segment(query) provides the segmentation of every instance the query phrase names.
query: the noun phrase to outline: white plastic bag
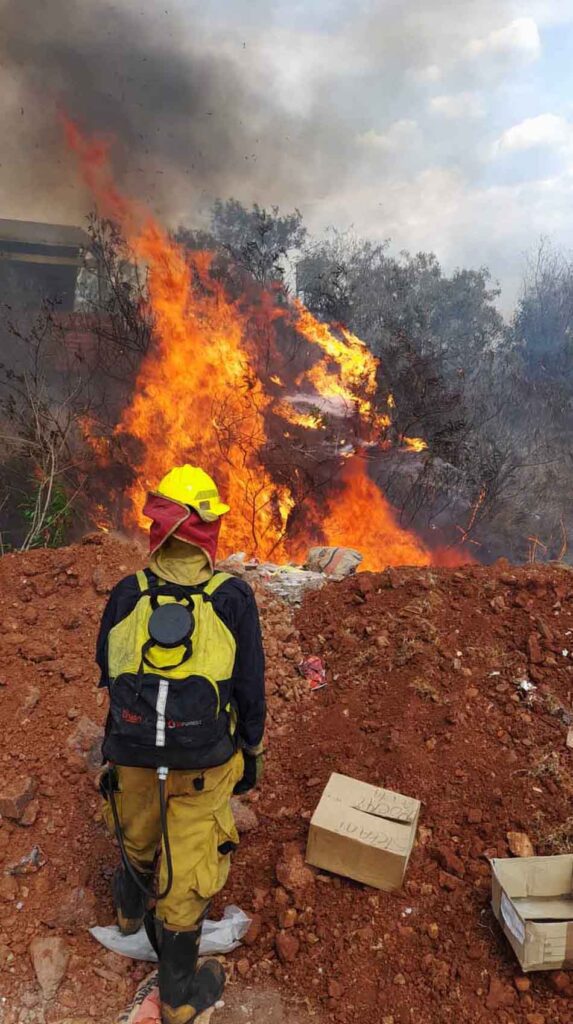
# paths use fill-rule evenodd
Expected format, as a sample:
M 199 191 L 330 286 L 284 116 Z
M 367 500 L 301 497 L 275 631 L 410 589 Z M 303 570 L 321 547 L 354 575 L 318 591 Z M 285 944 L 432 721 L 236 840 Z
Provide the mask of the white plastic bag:
M 205 920 L 202 931 L 199 955 L 203 956 L 229 953 L 239 945 L 241 939 L 250 926 L 250 919 L 238 906 L 227 906 L 223 918 L 218 921 Z M 143 927 L 132 936 L 123 936 L 116 925 L 90 928 L 90 934 L 101 944 L 108 949 L 132 959 L 155 962 L 157 958 Z

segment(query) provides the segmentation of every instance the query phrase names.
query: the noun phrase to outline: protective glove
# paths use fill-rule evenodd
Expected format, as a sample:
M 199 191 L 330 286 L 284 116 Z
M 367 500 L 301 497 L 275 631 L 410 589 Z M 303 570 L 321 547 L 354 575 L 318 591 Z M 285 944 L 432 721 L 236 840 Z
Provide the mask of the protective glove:
M 242 795 L 248 792 L 256 786 L 261 780 L 263 773 L 263 753 L 256 755 L 243 751 L 244 763 L 244 772 L 242 777 L 235 786 L 233 791 L 235 795 Z

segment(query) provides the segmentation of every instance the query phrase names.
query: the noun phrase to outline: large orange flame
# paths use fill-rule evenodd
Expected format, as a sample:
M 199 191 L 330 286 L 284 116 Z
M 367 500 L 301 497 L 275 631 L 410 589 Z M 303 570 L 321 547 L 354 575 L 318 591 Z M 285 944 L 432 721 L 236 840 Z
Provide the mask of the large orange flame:
M 230 297 L 212 271 L 213 253 L 188 253 L 165 232 L 142 205 L 126 197 L 116 187 L 110 170 L 107 142 L 85 138 L 74 123 L 64 120 L 67 143 L 77 156 L 84 179 L 102 213 L 117 222 L 136 259 L 148 269 L 148 299 L 154 322 L 155 345 L 141 363 L 131 404 L 124 412 L 116 432 L 139 441 L 135 468 L 137 481 L 128 494 L 128 520 L 133 525 L 146 525 L 140 512 L 146 490 L 155 488 L 169 467 L 187 462 L 203 465 L 215 476 L 231 508 L 223 534 L 225 549 L 281 559 L 304 551 L 304 538 L 289 536 L 289 517 L 296 503 L 287 483 L 277 484 L 265 467 L 264 449 L 268 442 L 266 422 L 270 411 L 298 429 L 317 431 L 318 442 L 323 436 L 323 416 L 298 412 L 283 396 L 273 397 L 273 390 L 284 387 L 284 370 L 276 337 L 272 341 L 274 365 L 260 372 L 256 324 L 261 324 L 272 335 L 276 320 L 286 322 L 312 347 L 311 364 L 292 381 L 308 395 L 341 401 L 360 420 L 362 440 L 383 440 L 392 422 L 388 413 L 379 414 L 373 404 L 377 386 L 378 362 L 364 343 L 348 331 L 319 322 L 300 302 L 280 307 L 271 293 L 260 293 L 255 304 Z M 399 526 L 391 507 L 366 472 L 364 461 L 354 457 L 346 462 L 343 473 L 322 508 L 315 507 L 322 543 L 354 546 L 365 554 L 364 567 L 375 569 L 392 564 L 429 565 L 433 557 L 417 537 Z M 420 451 L 426 446 L 422 439 L 402 439 L 409 448 Z M 392 410 L 395 401 L 388 399 L 387 408 Z

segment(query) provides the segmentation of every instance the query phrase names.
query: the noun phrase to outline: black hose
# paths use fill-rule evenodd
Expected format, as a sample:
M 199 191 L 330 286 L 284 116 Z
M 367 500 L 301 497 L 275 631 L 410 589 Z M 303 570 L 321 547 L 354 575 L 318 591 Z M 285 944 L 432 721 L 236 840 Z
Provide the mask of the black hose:
M 127 855 L 112 784 L 108 792 L 114 821 L 115 830 L 123 862 L 126 869 L 133 881 L 142 893 L 149 899 L 162 900 L 170 893 L 173 883 L 173 868 L 167 821 L 167 804 L 165 790 L 165 780 L 159 777 L 159 791 L 161 826 L 167 864 L 167 884 L 163 892 L 157 894 L 147 889 L 140 880 Z

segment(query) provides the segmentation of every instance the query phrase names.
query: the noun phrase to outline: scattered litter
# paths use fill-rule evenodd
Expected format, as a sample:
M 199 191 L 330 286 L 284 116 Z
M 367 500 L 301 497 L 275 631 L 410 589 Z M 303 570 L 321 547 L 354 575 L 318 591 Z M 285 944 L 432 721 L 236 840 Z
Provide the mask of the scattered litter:
M 529 693 L 536 690 L 537 686 L 525 677 L 523 678 L 519 678 L 515 680 L 515 684 L 521 692 L 525 693 Z
M 8 867 L 5 873 L 13 875 L 24 875 L 34 873 L 46 863 L 45 858 L 39 846 L 34 846 L 30 852 L 22 858 L 15 864 Z
M 320 689 L 327 685 L 326 675 L 326 671 L 321 658 L 317 656 L 309 656 L 300 663 L 299 668 L 300 674 L 309 681 L 309 689 L 312 691 Z
M 160 1024 L 161 1014 L 158 987 L 158 972 L 154 971 L 139 985 L 134 998 L 129 1008 L 117 1018 L 116 1024 L 150 1024 L 156 1022 Z
M 501 672 L 496 670 L 489 673 L 489 676 L 492 677 L 497 677 L 501 675 Z
M 568 657 L 569 653 L 568 649 L 563 649 L 562 652 L 562 656 L 564 657 Z
M 314 547 L 309 550 L 307 557 L 306 566 L 309 570 L 322 573 L 334 580 L 340 580 L 355 573 L 363 558 L 359 552 L 353 549 L 342 547 Z
M 251 920 L 238 906 L 227 906 L 221 920 L 217 921 L 206 920 L 203 925 L 200 947 L 200 956 L 229 953 L 237 947 L 250 926 Z M 136 960 L 156 962 L 157 958 L 143 927 L 132 936 L 122 936 L 116 925 L 102 927 L 93 927 L 89 932 L 101 945 L 114 952 Z

